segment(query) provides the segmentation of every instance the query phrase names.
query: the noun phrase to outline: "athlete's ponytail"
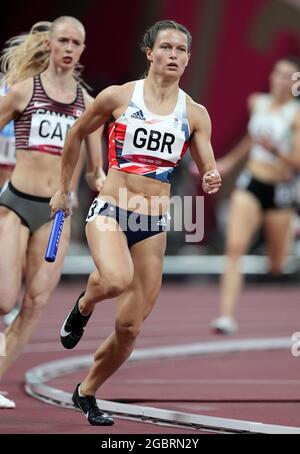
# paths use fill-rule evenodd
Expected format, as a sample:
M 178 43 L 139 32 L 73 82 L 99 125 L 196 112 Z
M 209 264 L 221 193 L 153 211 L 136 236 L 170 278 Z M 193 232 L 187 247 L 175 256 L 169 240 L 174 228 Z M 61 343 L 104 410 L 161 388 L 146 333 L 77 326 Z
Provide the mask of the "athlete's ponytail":
M 7 41 L 0 60 L 1 62 L 1 70 L 5 75 L 6 84 L 10 86 L 17 82 L 27 79 L 43 71 L 48 67 L 49 61 L 49 50 L 47 44 L 49 37 L 49 30 L 52 22 L 43 22 L 45 21 L 34 24 L 29 33 L 24 33 L 12 38 Z

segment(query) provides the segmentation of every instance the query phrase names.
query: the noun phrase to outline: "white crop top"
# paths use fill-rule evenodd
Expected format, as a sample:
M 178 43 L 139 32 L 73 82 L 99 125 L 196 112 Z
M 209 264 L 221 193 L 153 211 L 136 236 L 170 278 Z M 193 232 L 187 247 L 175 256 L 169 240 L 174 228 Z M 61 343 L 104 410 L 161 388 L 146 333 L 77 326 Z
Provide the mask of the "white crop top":
M 144 80 L 138 80 L 135 84 L 132 98 L 125 112 L 120 117 L 110 124 L 109 131 L 109 167 L 125 172 L 148 177 L 165 182 L 169 182 L 171 174 L 187 150 L 190 140 L 190 130 L 187 113 L 186 100 L 186 94 L 179 88 L 177 102 L 174 111 L 168 115 L 160 115 L 150 112 L 145 105 L 143 92 L 144 86 Z
M 292 151 L 293 143 L 293 124 L 296 114 L 300 107 L 300 104 L 295 100 L 291 100 L 285 104 L 279 109 L 275 111 L 270 111 L 271 99 L 271 95 L 265 94 L 258 97 L 253 113 L 252 114 L 248 126 L 248 131 L 250 136 L 253 140 L 261 138 L 269 140 L 281 155 L 288 154 Z M 266 148 L 258 144 L 254 144 L 250 151 L 250 160 L 262 161 L 268 163 L 274 163 L 278 161 L 278 157 L 269 152 Z

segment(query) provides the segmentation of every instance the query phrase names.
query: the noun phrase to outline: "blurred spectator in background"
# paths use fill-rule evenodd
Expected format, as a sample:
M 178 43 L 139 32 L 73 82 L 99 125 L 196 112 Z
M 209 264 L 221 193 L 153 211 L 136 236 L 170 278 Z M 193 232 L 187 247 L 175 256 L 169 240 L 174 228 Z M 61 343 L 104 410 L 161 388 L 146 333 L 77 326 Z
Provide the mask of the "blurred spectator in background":
M 294 214 L 295 190 L 294 181 L 296 169 L 300 170 L 300 104 L 292 95 L 293 74 L 299 70 L 299 62 L 293 58 L 282 58 L 275 65 L 270 76 L 270 92 L 265 94 L 251 94 L 248 99 L 248 105 L 250 116 L 247 133 L 238 145 L 227 155 L 218 161 L 218 169 L 224 178 L 243 159 L 248 158 L 244 169 L 237 180 L 236 186 L 231 196 L 226 237 L 226 267 L 221 279 L 220 316 L 212 321 L 211 327 L 221 334 L 231 334 L 237 331 L 237 324 L 234 318 L 235 309 L 242 285 L 242 275 L 240 269 L 240 258 L 249 248 L 256 232 L 262 227 L 264 231 L 271 274 L 276 277 L 281 274 L 291 238 L 291 225 Z

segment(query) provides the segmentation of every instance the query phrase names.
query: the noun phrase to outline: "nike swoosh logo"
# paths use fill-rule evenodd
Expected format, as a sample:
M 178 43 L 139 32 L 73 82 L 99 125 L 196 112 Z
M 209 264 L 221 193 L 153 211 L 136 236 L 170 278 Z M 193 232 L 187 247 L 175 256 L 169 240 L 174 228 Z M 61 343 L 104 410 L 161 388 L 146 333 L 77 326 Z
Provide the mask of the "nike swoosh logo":
M 34 107 L 40 107 L 49 106 L 49 103 L 37 102 L 35 102 L 34 105 Z
M 89 416 L 89 411 L 87 412 L 85 412 L 80 404 L 79 398 L 80 400 L 79 392 L 78 395 L 79 399 L 78 399 L 77 403 L 80 409 L 82 410 L 86 417 L 87 420 Z
M 70 333 L 71 335 L 71 332 L 67 332 L 65 329 L 66 319 L 65 322 L 64 322 L 60 332 L 61 337 L 65 337 L 69 335 Z

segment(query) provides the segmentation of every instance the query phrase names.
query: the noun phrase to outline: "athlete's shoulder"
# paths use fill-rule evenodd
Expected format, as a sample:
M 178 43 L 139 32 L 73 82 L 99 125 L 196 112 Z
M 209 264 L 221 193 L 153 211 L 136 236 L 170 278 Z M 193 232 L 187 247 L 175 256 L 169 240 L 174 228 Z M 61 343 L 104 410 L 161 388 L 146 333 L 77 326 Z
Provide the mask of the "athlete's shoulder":
M 104 92 L 108 95 L 118 97 L 126 97 L 132 93 L 134 89 L 135 83 L 135 81 L 131 81 L 121 85 L 112 85 L 103 90 L 103 94 Z
M 11 87 L 8 88 L 8 91 L 13 93 L 17 93 L 24 94 L 22 95 L 28 94 L 28 90 L 32 91 L 33 87 L 33 77 L 26 79 L 19 82 L 14 83 Z
M 9 87 L 6 97 L 15 112 L 22 112 L 31 99 L 33 92 L 33 77 L 25 80 L 18 82 Z
M 186 98 L 187 108 L 190 109 L 195 112 L 202 113 L 207 113 L 207 110 L 204 105 L 201 104 L 194 101 L 190 96 L 186 94 Z
M 204 122 L 202 121 L 210 123 L 210 118 L 207 110 L 205 106 L 201 104 L 196 102 L 188 95 L 186 95 L 186 100 L 188 117 L 191 124 L 192 125 L 199 122 L 199 121 Z
M 260 101 L 269 99 L 269 94 L 266 93 L 256 92 L 255 93 L 251 93 L 247 98 L 247 107 L 250 112 L 252 112 L 257 106 Z
M 196 131 L 203 130 L 211 131 L 211 122 L 209 114 L 205 106 L 201 104 L 194 101 L 191 96 L 186 94 L 186 101 L 187 111 L 191 134 Z
M 103 103 L 108 103 L 112 107 L 117 107 L 122 105 L 128 104 L 132 95 L 135 83 L 136 82 L 130 82 L 120 85 L 113 85 L 109 86 L 103 90 L 97 95 L 96 100 L 96 104 L 103 105 Z
M 136 80 L 134 81 L 130 81 L 126 83 L 125 83 L 122 85 L 120 85 L 121 88 L 126 91 L 126 90 L 130 90 L 134 89 L 135 86 L 137 81 Z
M 106 93 L 120 95 L 121 93 L 121 95 L 130 91 L 134 88 L 135 82 L 136 81 L 132 81 L 119 85 L 111 85 L 102 90 L 100 93 Z

